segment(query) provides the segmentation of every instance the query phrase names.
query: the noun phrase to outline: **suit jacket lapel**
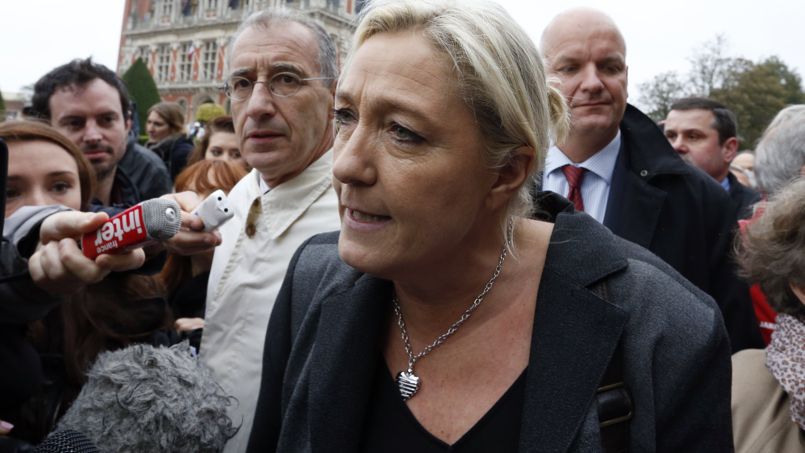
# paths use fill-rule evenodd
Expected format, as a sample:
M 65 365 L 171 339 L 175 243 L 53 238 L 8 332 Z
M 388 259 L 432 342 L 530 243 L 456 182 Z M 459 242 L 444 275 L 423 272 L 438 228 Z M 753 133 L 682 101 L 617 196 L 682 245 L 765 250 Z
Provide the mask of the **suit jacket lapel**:
M 351 290 L 328 299 L 322 306 L 316 344 L 310 357 L 309 417 L 316 430 L 310 433 L 312 452 L 337 451 L 355 451 L 359 449 L 365 413 L 379 354 L 380 336 L 384 330 L 391 294 L 391 285 L 387 282 L 364 275 Z
M 539 290 L 527 377 L 527 383 L 520 437 L 520 451 L 566 451 L 574 440 L 586 415 L 627 320 L 627 314 L 617 306 L 598 297 L 588 287 L 609 274 L 625 267 L 627 262 L 604 244 L 610 241 L 597 240 L 597 234 L 609 235 L 608 231 L 596 225 L 593 219 L 585 216 L 571 228 L 560 228 L 559 223 L 565 218 L 581 216 L 559 215 L 551 242 Z M 598 233 L 579 239 L 578 228 L 597 229 Z M 578 250 L 587 250 L 583 256 Z

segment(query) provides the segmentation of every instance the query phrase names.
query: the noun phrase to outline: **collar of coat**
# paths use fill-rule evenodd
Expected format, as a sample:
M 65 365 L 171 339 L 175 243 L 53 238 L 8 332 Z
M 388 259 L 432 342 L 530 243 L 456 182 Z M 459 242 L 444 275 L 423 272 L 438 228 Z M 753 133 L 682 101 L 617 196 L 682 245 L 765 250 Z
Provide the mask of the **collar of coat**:
M 632 105 L 628 104 L 620 125 L 622 136 L 621 151 L 626 150 L 629 155 L 623 156 L 629 159 L 628 167 L 637 172 L 645 170 L 648 174 L 640 175 L 648 180 L 659 175 L 670 174 L 677 175 L 691 173 L 691 168 L 678 154 L 671 146 L 660 129 L 654 121 Z

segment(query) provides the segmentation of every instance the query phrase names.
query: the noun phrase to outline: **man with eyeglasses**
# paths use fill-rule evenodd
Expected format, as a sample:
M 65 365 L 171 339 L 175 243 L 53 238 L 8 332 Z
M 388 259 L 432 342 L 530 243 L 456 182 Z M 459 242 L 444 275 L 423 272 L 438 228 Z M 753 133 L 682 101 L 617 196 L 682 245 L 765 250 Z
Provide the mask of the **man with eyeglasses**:
M 242 24 L 231 41 L 228 64 L 229 74 L 224 88 L 229 99 L 242 154 L 253 170 L 232 189 L 228 197 L 236 216 L 221 227 L 222 244 L 215 250 L 207 291 L 205 322 L 200 354 L 226 392 L 238 398 L 228 412 L 235 423 L 241 425 L 237 435 L 228 442 L 225 451 L 241 452 L 246 450 L 260 388 L 264 341 L 270 313 L 293 253 L 304 240 L 315 234 L 340 229 L 337 198 L 331 183 L 332 108 L 338 67 L 334 43 L 322 27 L 310 19 L 285 11 L 268 10 L 255 13 Z

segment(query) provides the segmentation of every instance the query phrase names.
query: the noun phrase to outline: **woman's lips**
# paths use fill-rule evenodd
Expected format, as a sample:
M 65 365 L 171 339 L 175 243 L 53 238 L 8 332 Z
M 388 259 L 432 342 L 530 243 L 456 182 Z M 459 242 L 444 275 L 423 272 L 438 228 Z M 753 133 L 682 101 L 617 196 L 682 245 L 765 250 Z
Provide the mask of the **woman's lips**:
M 390 220 L 389 216 L 378 215 L 365 212 L 358 210 L 347 208 L 347 215 L 352 219 L 358 222 L 363 223 L 373 223 L 384 222 Z
M 391 220 L 391 217 L 369 213 L 351 208 L 345 208 L 342 224 L 342 230 L 364 233 L 372 233 L 384 230 Z

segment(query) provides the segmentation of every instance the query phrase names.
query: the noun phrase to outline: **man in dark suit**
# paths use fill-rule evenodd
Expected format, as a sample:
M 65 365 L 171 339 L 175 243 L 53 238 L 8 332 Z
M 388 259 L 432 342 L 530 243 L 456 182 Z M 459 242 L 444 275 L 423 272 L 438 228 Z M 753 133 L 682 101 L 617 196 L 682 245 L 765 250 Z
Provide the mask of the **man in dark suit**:
M 567 196 L 578 209 L 582 209 L 622 237 L 649 249 L 714 298 L 721 309 L 734 351 L 763 345 L 749 299 L 747 286 L 737 278 L 730 256 L 737 211 L 724 190 L 703 172 L 685 163 L 670 145 L 654 122 L 627 102 L 627 82 L 626 47 L 623 37 L 611 18 L 595 9 L 574 9 L 562 13 L 552 20 L 542 35 L 541 48 L 549 75 L 557 79 L 570 108 L 571 133 L 549 149 L 544 169 L 543 188 Z
M 742 185 L 730 171 L 730 166 L 737 153 L 739 145 L 735 115 L 722 104 L 707 98 L 689 97 L 677 100 L 671 105 L 671 109 L 663 123 L 665 136 L 683 159 L 701 169 L 718 182 L 726 190 L 738 209 L 739 218 L 749 218 L 752 213 L 752 206 L 760 199 L 760 195 L 753 190 Z

